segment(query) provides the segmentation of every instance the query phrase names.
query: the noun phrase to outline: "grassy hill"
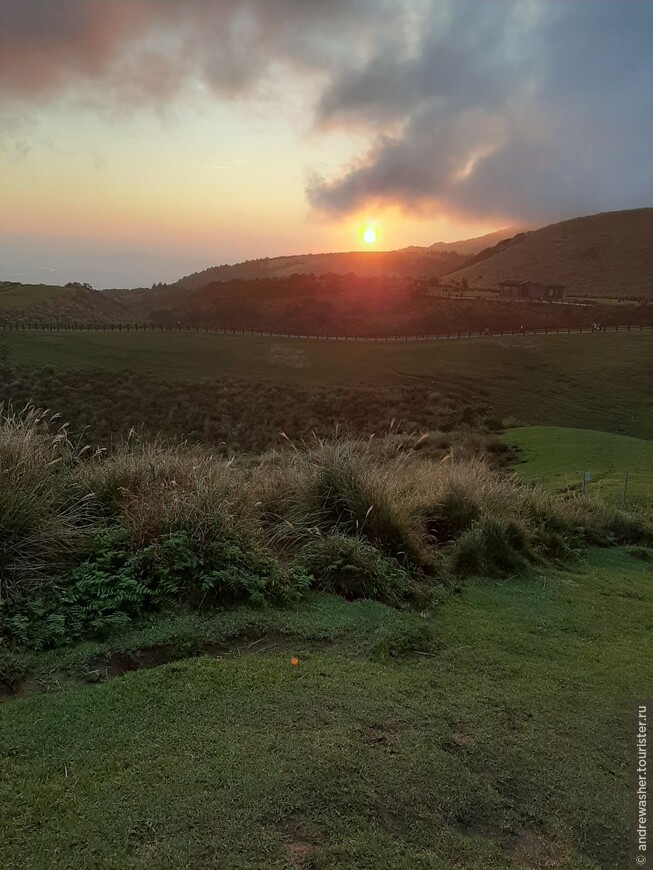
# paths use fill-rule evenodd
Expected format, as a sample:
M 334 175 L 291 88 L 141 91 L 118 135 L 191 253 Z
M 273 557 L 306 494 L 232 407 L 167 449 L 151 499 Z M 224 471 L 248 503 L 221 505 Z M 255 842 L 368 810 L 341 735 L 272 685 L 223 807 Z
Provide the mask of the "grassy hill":
M 180 279 L 177 285 L 189 289 L 203 286 L 210 282 L 240 279 L 288 277 L 293 274 L 355 274 L 361 277 L 396 276 L 406 277 L 439 276 L 461 265 L 470 256 L 515 234 L 517 228 L 504 228 L 480 237 L 452 242 L 437 242 L 429 246 L 411 246 L 394 251 L 362 251 L 299 255 L 251 260 L 231 265 L 213 267 Z
M 61 297 L 72 292 L 67 288 L 59 286 L 43 285 L 30 285 L 13 282 L 0 282 L 0 311 L 7 310 L 21 309 L 33 305 L 42 305 L 56 299 L 61 302 Z
M 653 207 L 625 211 L 610 212 L 569 220 L 516 236 L 513 241 L 506 241 L 477 255 L 474 261 L 450 276 L 459 280 L 466 279 L 470 286 L 496 288 L 501 280 L 508 279 L 565 283 L 567 295 L 584 295 L 600 297 L 631 297 L 653 299 Z
M 646 333 L 523 336 L 462 340 L 437 343 L 393 342 L 355 343 L 293 340 L 250 336 L 224 336 L 202 333 L 6 333 L 0 334 L 0 349 L 9 367 L 27 365 L 35 378 L 43 367 L 50 368 L 43 377 L 51 384 L 52 402 L 57 400 L 56 371 L 82 372 L 91 368 L 116 373 L 116 384 L 123 369 L 167 383 L 196 383 L 238 378 L 242 385 L 266 383 L 309 388 L 323 386 L 342 388 L 342 397 L 359 387 L 407 391 L 419 386 L 419 401 L 424 401 L 424 390 L 445 393 L 467 406 L 487 405 L 498 418 L 511 416 L 523 424 L 586 428 L 648 438 L 653 434 L 653 413 L 649 392 L 642 376 L 651 363 L 651 337 Z M 322 415 L 344 415 L 343 407 L 326 403 Z M 388 404 L 388 423 L 407 411 Z M 16 377 L 11 374 L 4 391 L 16 393 Z M 101 398 L 86 390 L 89 407 Z M 105 384 L 101 391 L 110 401 L 113 394 Z M 419 413 L 420 425 L 428 425 L 428 419 Z
M 503 870 L 524 867 L 598 868 L 626 866 L 629 779 L 626 734 L 631 698 L 644 696 L 653 679 L 652 658 L 643 656 L 653 605 L 647 566 L 622 549 L 594 554 L 574 572 L 547 569 L 546 575 L 469 583 L 426 619 L 369 602 L 348 603 L 330 596 L 315 596 L 298 612 L 225 613 L 207 620 L 178 616 L 105 646 L 91 645 L 38 658 L 30 690 L 66 688 L 5 703 L 0 714 L 2 767 L 0 861 L 5 868 L 134 868 L 205 867 L 351 870 L 378 866 L 396 870 Z M 213 654 L 131 673 L 96 686 L 83 683 L 157 662 L 176 649 L 201 651 L 213 642 Z M 429 629 L 437 635 L 437 647 L 427 653 L 423 642 Z
M 508 429 L 503 436 L 505 443 L 518 447 L 522 462 L 516 469 L 522 478 L 531 482 L 542 482 L 546 488 L 552 491 L 580 490 L 583 472 L 591 472 L 591 481 L 586 483 L 586 493 L 598 494 L 611 500 L 621 502 L 624 491 L 625 475 L 628 471 L 627 499 L 630 503 L 653 504 L 653 441 L 640 439 L 598 431 L 545 426 Z
M 467 257 L 452 250 L 432 250 L 428 248 L 384 252 L 365 251 L 287 256 L 252 260 L 237 264 L 216 266 L 180 279 L 176 286 L 186 289 L 198 288 L 212 282 L 252 279 L 288 277 L 294 274 L 355 274 L 360 277 L 399 276 L 403 277 L 438 276 L 451 271 L 466 262 Z
M 451 251 L 468 256 L 472 256 L 507 239 L 514 237 L 517 233 L 526 230 L 516 226 L 504 228 L 478 237 L 450 242 L 437 242 L 429 246 L 410 246 L 402 250 L 416 253 L 426 251 Z
M 129 298 L 119 294 L 115 295 L 87 288 L 44 285 L 30 285 L 18 283 L 0 283 L 0 320 L 23 320 L 43 322 L 61 322 L 116 321 L 134 319 L 132 312 L 134 306 Z M 135 292 L 134 301 L 141 296 Z

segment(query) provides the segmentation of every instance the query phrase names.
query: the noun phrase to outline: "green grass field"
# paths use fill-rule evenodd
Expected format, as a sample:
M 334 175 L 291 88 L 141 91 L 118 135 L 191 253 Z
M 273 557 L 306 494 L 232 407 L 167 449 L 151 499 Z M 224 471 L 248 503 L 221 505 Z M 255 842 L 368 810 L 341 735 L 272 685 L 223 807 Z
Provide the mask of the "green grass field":
M 646 694 L 653 679 L 653 659 L 642 654 L 653 613 L 653 594 L 645 563 L 624 550 L 595 552 L 575 570 L 498 582 L 477 580 L 446 600 L 428 621 L 437 639 L 429 654 L 384 658 L 382 638 L 408 636 L 426 620 L 367 602 L 352 603 L 317 595 L 296 615 L 258 614 L 258 630 L 220 656 L 193 658 L 116 678 L 100 685 L 82 685 L 7 702 L 0 708 L 1 794 L 0 864 L 5 868 L 364 868 L 497 870 L 511 867 L 618 868 L 626 866 L 626 828 L 628 823 L 627 734 L 631 699 Z M 178 617 L 148 634 L 163 641 L 198 632 Z M 209 629 L 219 637 L 221 619 L 234 630 L 233 616 L 214 617 Z M 52 678 L 52 652 L 41 663 Z
M 592 480 L 586 484 L 586 492 L 621 502 L 624 492 L 625 476 L 628 471 L 628 480 L 626 494 L 628 502 L 653 504 L 653 442 L 604 432 L 556 427 L 535 426 L 507 430 L 502 439 L 508 444 L 518 446 L 523 463 L 516 466 L 517 473 L 528 482 L 543 482 L 546 489 L 556 492 L 581 488 L 583 472 L 589 471 Z
M 5 284 L 0 281 L 0 310 L 5 309 L 13 309 L 24 308 L 51 299 L 55 297 L 70 292 L 67 288 L 59 286 L 41 285 L 24 285 Z
M 648 438 L 653 431 L 653 413 L 644 377 L 653 359 L 651 337 L 648 333 L 509 337 L 433 343 L 345 343 L 171 332 L 167 333 L 108 333 L 0 334 L 0 348 L 6 351 L 8 362 L 71 369 L 95 367 L 117 371 L 125 368 L 167 379 L 191 381 L 223 377 L 273 381 L 278 383 L 327 384 L 385 383 L 418 379 L 455 387 L 472 402 L 476 396 L 486 398 L 498 416 L 514 416 L 520 423 L 588 428 Z

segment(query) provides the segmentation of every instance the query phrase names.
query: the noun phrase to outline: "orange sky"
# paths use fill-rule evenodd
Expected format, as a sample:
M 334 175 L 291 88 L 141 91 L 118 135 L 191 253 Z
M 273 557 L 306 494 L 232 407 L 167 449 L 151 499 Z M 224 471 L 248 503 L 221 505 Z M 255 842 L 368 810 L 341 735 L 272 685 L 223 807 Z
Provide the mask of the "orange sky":
M 617 0 L 552 2 L 548 0 L 318 0 L 186 0 L 176 3 L 159 0 L 3 0 L 0 33 L 0 279 L 49 274 L 52 280 L 88 280 L 101 286 L 121 286 L 173 280 L 185 272 L 253 257 L 362 248 L 362 228 L 372 221 L 378 228 L 377 250 L 474 237 L 513 224 L 539 225 L 583 214 L 648 205 L 653 194 L 653 112 L 646 112 L 651 98 L 653 3 Z
M 43 111 L 31 131 L 29 149 L 15 147 L 3 156 L 8 171 L 4 181 L 0 233 L 80 242 L 80 250 L 90 243 L 110 249 L 171 253 L 197 262 L 197 270 L 219 263 L 261 256 L 365 248 L 388 249 L 479 235 L 503 225 L 497 221 L 471 221 L 445 215 L 408 215 L 387 205 L 332 219 L 311 212 L 305 196 L 308 151 L 315 149 L 314 136 L 296 134 L 292 112 L 277 112 L 272 120 L 269 107 L 250 116 L 242 105 L 227 106 L 206 101 L 201 112 L 174 113 L 167 117 L 148 112 L 119 119 L 95 115 L 82 108 L 55 106 Z M 327 168 L 350 159 L 360 142 L 339 132 L 322 136 L 319 163 Z M 374 246 L 364 245 L 361 231 L 369 223 L 376 225 L 378 238 Z

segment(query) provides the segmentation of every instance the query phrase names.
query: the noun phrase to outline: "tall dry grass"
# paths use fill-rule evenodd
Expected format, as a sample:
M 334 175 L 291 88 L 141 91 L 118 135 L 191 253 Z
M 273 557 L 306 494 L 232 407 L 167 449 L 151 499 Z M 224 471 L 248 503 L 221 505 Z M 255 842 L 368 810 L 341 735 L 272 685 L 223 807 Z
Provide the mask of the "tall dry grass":
M 29 407 L 19 410 L 0 406 L 0 601 L 24 597 L 59 575 L 74 558 L 92 531 L 90 516 L 90 493 L 73 483 L 72 468 L 80 460 L 80 451 L 69 439 L 66 427 L 47 411 Z
M 227 563 L 237 551 L 238 572 L 250 558 L 252 575 L 273 561 L 282 572 L 294 564 L 313 578 L 313 585 L 347 594 L 376 597 L 395 603 L 417 585 L 456 574 L 504 574 L 519 571 L 530 563 L 565 559 L 584 544 L 652 543 L 651 526 L 644 517 L 615 510 L 595 501 L 574 497 L 561 499 L 533 489 L 480 460 L 424 449 L 424 438 L 410 442 L 391 433 L 387 439 L 314 441 L 261 457 L 230 460 L 184 444 L 174 448 L 133 438 L 114 452 L 81 451 L 68 437 L 66 429 L 44 412 L 30 407 L 19 413 L 6 408 L 0 421 L 0 589 L 4 608 L 28 600 L 44 589 L 65 585 L 70 568 L 83 562 L 93 542 L 108 530 L 118 530 L 133 554 L 178 534 L 210 573 L 215 555 Z

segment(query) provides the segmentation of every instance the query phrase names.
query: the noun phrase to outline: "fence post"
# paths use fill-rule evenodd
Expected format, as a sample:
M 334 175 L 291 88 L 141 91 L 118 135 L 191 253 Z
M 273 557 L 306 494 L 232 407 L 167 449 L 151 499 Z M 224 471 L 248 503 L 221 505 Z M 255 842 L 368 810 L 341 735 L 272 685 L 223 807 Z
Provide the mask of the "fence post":
M 628 483 L 629 473 L 627 470 L 625 473 L 625 477 L 623 495 L 623 505 L 626 506 L 627 489 Z

